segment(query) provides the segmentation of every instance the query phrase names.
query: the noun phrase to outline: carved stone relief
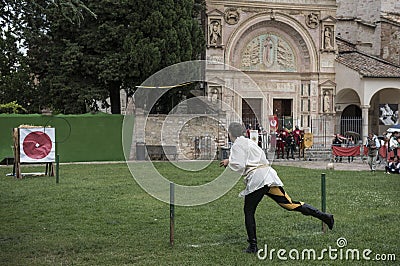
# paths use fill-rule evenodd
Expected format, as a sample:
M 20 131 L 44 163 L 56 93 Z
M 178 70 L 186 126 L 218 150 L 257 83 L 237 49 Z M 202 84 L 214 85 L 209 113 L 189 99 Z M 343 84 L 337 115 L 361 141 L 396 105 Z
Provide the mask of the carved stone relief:
M 226 23 L 230 25 L 234 25 L 238 23 L 240 18 L 240 15 L 236 8 L 228 8 L 225 12 L 224 18 L 225 18 Z
M 319 23 L 319 14 L 317 13 L 312 12 L 307 15 L 306 16 L 306 24 L 309 28 L 314 29 L 318 27 Z
M 215 55 L 208 55 L 206 59 L 208 65 L 223 64 L 224 60 L 223 61 L 223 56 Z
M 323 112 L 325 113 L 329 113 L 331 109 L 331 101 L 330 97 L 331 99 L 329 92 L 325 92 L 323 96 Z
M 241 62 L 240 66 L 242 70 L 257 70 L 280 71 L 292 72 L 296 71 L 296 57 L 290 45 L 282 38 L 272 33 L 268 33 L 260 35 L 253 39 L 247 44 L 242 52 Z

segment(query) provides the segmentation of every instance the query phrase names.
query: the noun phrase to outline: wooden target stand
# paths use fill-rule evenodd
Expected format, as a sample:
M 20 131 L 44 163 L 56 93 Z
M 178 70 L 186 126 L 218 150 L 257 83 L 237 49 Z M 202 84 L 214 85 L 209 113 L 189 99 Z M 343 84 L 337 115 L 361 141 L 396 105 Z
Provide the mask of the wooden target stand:
M 27 161 L 25 160 L 21 160 L 21 129 L 40 129 L 43 131 L 47 129 L 45 127 L 33 126 L 22 126 L 13 129 L 13 138 L 14 146 L 13 144 L 14 155 L 13 176 L 18 179 L 22 179 L 25 176 L 55 176 L 54 165 L 55 160 L 52 159 L 40 158 L 44 155 L 38 156 L 33 156 L 33 159 Z M 21 164 L 45 164 L 45 173 L 22 173 L 21 168 Z M 34 143 L 30 138 L 30 145 L 34 145 L 34 149 L 39 147 L 43 144 L 49 145 L 48 143 Z M 49 138 L 45 137 L 44 139 L 48 142 Z M 50 142 L 50 145 L 55 145 L 54 144 Z M 36 161 L 35 158 L 39 158 Z M 58 178 L 58 173 L 57 176 Z

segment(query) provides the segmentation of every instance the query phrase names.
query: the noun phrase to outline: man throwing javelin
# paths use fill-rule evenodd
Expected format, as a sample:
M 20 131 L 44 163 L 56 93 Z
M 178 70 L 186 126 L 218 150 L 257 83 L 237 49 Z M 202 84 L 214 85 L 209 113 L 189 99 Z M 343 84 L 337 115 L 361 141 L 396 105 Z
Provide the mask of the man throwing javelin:
M 254 141 L 244 137 L 245 129 L 241 123 L 233 122 L 229 125 L 228 132 L 230 138 L 234 143 L 231 148 L 230 158 L 220 161 L 220 166 L 229 167 L 233 170 L 243 174 L 246 187 L 240 194 L 244 199 L 244 207 L 245 223 L 249 245 L 244 251 L 248 253 L 256 253 L 258 250 L 257 246 L 256 229 L 255 212 L 257 207 L 264 195 L 269 196 L 282 207 L 290 211 L 296 211 L 300 212 L 304 215 L 310 215 L 319 219 L 328 225 L 329 229 L 333 229 L 334 221 L 333 215 L 322 212 L 310 205 L 297 201 L 293 201 L 283 189 L 283 184 L 276 172 L 269 164 L 264 152 Z

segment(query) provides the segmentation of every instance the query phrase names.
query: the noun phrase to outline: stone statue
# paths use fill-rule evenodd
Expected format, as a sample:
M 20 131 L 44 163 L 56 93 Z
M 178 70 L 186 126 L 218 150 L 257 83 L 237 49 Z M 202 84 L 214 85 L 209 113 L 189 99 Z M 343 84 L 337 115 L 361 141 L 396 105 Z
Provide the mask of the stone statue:
M 220 22 L 218 21 L 213 21 L 209 26 L 209 31 L 210 45 L 216 45 L 214 46 L 221 44 L 221 36 L 222 31 Z
M 263 44 L 263 57 L 264 63 L 266 67 L 270 67 L 274 62 L 275 58 L 274 44 L 271 38 L 267 37 L 269 38 L 266 38 Z
M 323 97 L 324 105 L 324 110 L 322 111 L 326 112 L 330 112 L 330 97 L 329 93 L 325 93 L 327 94 L 324 94 L 324 99 Z
M 330 27 L 326 27 L 324 31 L 324 48 L 328 50 L 333 49 L 332 42 L 332 31 Z

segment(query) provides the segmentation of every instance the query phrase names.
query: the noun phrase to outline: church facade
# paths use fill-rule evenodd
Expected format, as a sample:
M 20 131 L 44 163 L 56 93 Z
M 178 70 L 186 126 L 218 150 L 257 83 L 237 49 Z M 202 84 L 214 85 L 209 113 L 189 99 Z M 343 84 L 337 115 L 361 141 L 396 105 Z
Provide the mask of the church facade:
M 270 132 L 270 119 L 277 119 L 280 128 L 290 128 L 296 126 L 314 134 L 314 143 L 327 147 L 335 133 L 344 134 L 346 130 L 357 131 L 362 139 L 370 130 L 380 134 L 386 127 L 378 126 L 379 106 L 387 104 L 398 110 L 400 97 L 390 98 L 400 93 L 398 56 L 398 48 L 395 44 L 399 34 L 399 24 L 390 17 L 398 18 L 400 14 L 384 12 L 383 8 L 396 9 L 396 1 L 373 1 L 377 6 L 371 9 L 370 1 L 324 0 L 319 1 L 307 0 L 236 1 L 208 0 L 206 15 L 206 38 L 207 42 L 206 57 L 206 93 L 211 98 L 216 98 L 225 103 L 222 108 L 228 115 L 233 112 L 240 116 L 246 125 L 254 129 L 256 123 Z M 350 44 L 357 55 L 348 56 L 346 48 Z M 249 79 L 244 79 L 234 72 L 242 72 Z M 369 40 L 372 44 L 363 45 L 359 40 Z M 383 68 L 377 73 L 370 64 Z M 344 121 L 349 117 L 355 120 L 348 123 Z M 370 69 L 361 73 L 358 68 Z M 361 22 L 363 27 L 353 24 Z M 360 13 L 365 19 L 360 21 Z M 374 23 L 367 20 L 374 18 Z M 344 38 L 350 39 L 348 43 Z
M 244 123 L 254 128 L 254 122 L 268 130 L 271 117 L 275 116 L 280 123 L 280 128 L 298 126 L 315 133 L 323 127 L 324 134 L 333 135 L 335 116 L 334 102 L 336 90 L 335 75 L 335 57 L 337 52 L 335 36 L 336 26 L 336 0 L 320 0 L 316 6 L 313 0 L 291 1 L 217 1 L 209 0 L 207 4 L 207 50 L 206 54 L 207 66 L 207 95 L 215 95 L 242 117 Z M 229 73 L 231 67 L 247 75 L 252 82 L 242 80 Z

